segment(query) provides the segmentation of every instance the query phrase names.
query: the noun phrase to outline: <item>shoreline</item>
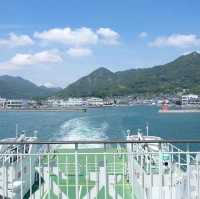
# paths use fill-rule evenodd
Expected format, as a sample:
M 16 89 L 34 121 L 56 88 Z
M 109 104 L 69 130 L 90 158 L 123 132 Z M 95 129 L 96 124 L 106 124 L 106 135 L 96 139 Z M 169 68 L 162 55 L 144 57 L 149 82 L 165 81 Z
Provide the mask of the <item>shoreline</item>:
M 66 109 L 0 109 L 0 112 L 87 112 L 87 109 L 85 108 L 68 108 L 70 109 L 66 108 L 68 109 L 64 108 Z

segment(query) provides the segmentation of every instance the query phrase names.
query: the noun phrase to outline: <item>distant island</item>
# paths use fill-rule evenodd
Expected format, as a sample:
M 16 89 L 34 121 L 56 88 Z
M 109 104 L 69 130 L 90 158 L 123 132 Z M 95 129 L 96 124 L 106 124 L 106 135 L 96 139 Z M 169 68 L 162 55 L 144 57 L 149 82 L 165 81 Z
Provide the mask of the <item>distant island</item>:
M 0 77 L 0 97 L 4 98 L 21 99 L 44 99 L 52 96 L 62 99 L 67 99 L 71 97 L 99 97 L 101 98 L 117 96 L 126 96 L 130 95 L 135 96 L 151 97 L 154 96 L 175 95 L 180 92 L 184 92 L 184 94 L 191 93 L 199 95 L 200 93 L 200 54 L 196 52 L 192 52 L 192 53 L 178 57 L 177 59 L 169 63 L 149 68 L 124 70 L 126 71 L 113 72 L 103 67 L 96 70 L 87 76 L 81 78 L 63 89 L 59 88 L 48 88 L 44 86 L 38 86 L 31 82 L 20 77 L 16 77 L 5 75 Z
M 0 97 L 4 98 L 17 99 L 38 99 L 45 98 L 49 96 L 55 95 L 57 92 L 61 90 L 61 88 L 50 88 L 43 86 L 38 86 L 32 82 L 28 80 L 26 80 L 20 77 L 16 76 L 2 75 L 4 76 L 0 76 Z

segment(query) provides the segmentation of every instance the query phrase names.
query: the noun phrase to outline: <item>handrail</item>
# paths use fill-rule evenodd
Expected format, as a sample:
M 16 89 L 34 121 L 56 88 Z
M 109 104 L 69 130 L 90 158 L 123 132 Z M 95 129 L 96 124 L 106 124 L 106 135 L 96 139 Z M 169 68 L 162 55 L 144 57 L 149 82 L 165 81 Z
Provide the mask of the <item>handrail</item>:
M 132 144 L 130 143 L 135 144 L 156 143 L 160 144 L 164 143 L 179 144 L 200 144 L 200 140 L 199 139 L 197 140 L 187 139 L 185 140 L 141 140 L 143 141 L 135 140 L 99 140 L 95 140 L 87 141 L 83 140 L 77 141 L 74 140 L 70 141 L 0 141 L 0 145 L 6 145 L 17 144 L 15 145 L 22 144 L 50 144 L 48 145 L 55 144 L 92 144 Z

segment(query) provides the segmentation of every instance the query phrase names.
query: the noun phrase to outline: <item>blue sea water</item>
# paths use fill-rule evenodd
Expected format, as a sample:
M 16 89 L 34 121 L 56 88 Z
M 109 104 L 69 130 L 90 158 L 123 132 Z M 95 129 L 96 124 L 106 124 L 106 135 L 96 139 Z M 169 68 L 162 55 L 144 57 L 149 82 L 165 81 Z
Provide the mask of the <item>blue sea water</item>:
M 127 129 L 131 129 L 137 131 L 138 128 L 145 129 L 145 123 L 149 122 L 149 133 L 152 135 L 160 136 L 167 139 L 200 139 L 200 113 L 163 114 L 158 113 L 158 107 L 150 106 L 135 106 L 131 107 L 117 107 L 99 108 L 89 109 L 86 113 L 82 112 L 0 112 L 0 138 L 12 137 L 15 136 L 15 126 L 18 124 L 19 131 L 25 130 L 27 135 L 32 135 L 34 130 L 38 130 L 38 135 L 41 140 L 88 140 L 111 139 L 125 139 Z

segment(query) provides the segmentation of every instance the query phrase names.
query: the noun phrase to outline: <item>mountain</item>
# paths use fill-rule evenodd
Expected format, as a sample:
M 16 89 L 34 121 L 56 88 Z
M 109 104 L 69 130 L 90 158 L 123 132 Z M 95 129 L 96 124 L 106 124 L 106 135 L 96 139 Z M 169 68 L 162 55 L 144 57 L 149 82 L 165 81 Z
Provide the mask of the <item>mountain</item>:
M 106 96 L 127 95 L 133 94 L 140 95 L 172 94 L 182 90 L 187 89 L 192 92 L 200 94 L 200 54 L 196 52 L 193 52 L 187 55 L 183 55 L 171 62 L 163 65 L 155 66 L 150 68 L 136 69 L 121 71 L 114 73 L 109 70 L 105 68 L 100 68 L 88 75 L 71 84 L 63 90 L 58 93 L 58 96 L 67 98 L 68 97 L 100 96 L 102 97 Z
M 62 97 L 69 96 L 74 96 L 78 97 L 83 96 L 94 96 L 103 94 L 105 91 L 105 95 L 109 92 L 107 88 L 112 87 L 115 82 L 115 74 L 105 68 L 100 68 L 87 76 L 82 78 L 69 86 L 65 89 L 59 93 L 59 96 L 64 96 Z
M 31 82 L 20 77 L 16 77 L 5 75 L 4 76 L 0 76 L 0 96 L 6 98 L 27 98 L 46 97 L 52 95 L 59 91 L 61 89 L 49 88 L 42 86 L 38 86 Z

